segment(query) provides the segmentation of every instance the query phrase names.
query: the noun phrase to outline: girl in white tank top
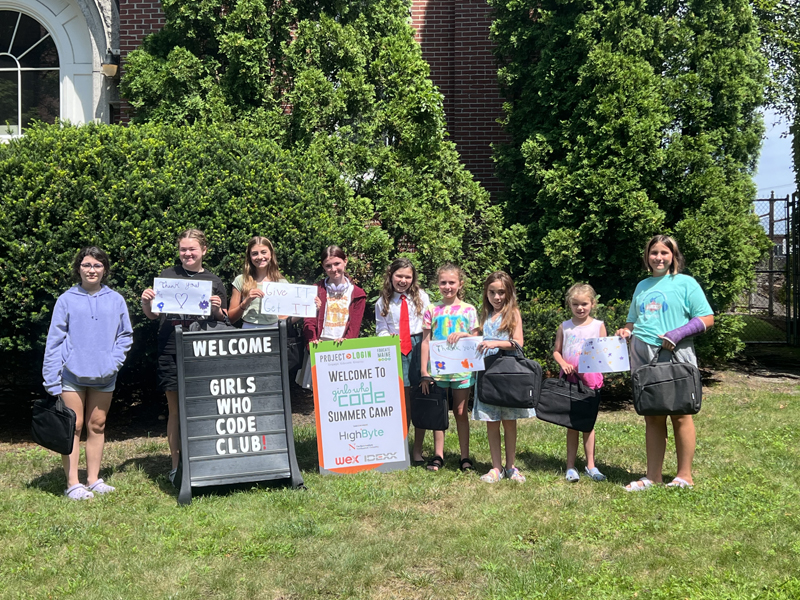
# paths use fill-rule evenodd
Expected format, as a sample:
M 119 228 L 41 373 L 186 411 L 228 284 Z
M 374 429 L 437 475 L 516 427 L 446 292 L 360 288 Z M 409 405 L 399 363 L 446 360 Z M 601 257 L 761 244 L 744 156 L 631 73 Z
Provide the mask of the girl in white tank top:
M 572 319 L 563 322 L 558 328 L 553 356 L 561 368 L 561 374 L 566 375 L 568 380 L 575 383 L 580 379 L 584 384 L 592 389 L 599 390 L 603 384 L 603 376 L 599 373 L 578 373 L 578 366 L 584 340 L 593 338 L 606 337 L 606 329 L 604 323 L 593 318 L 590 314 L 596 305 L 596 292 L 589 284 L 574 284 L 567 293 L 566 301 L 573 315 Z M 580 477 L 575 467 L 578 445 L 578 431 L 567 428 L 567 463 L 566 480 L 575 483 Z M 594 466 L 595 432 L 583 433 L 584 448 L 586 456 L 585 473 L 595 481 L 601 481 L 607 478 Z

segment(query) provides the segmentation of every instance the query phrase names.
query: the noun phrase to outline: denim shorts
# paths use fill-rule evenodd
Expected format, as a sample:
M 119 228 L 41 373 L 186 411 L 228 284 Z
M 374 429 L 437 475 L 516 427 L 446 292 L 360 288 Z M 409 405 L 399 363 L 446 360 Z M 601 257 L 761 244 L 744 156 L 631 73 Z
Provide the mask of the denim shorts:
M 62 391 L 75 392 L 85 392 L 88 390 L 92 390 L 100 392 L 111 392 L 115 391 L 116 375 L 111 382 L 100 386 L 82 385 L 62 377 Z

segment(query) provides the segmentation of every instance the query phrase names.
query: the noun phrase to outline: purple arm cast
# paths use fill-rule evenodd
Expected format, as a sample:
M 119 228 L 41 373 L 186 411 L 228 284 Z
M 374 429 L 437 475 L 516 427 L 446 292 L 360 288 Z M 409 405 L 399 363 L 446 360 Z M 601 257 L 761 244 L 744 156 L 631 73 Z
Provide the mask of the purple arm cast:
M 661 337 L 667 340 L 676 346 L 677 346 L 680 341 L 687 337 L 705 332 L 706 327 L 702 320 L 698 317 L 694 317 L 685 325 L 668 332 Z

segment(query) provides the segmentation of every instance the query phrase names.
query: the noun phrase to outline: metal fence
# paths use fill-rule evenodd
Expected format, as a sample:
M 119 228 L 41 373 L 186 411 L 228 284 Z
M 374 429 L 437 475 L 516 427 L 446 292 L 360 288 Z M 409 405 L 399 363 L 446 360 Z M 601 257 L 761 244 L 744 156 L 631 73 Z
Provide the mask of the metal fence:
M 787 238 L 787 278 L 786 287 L 787 327 L 787 342 L 793 345 L 800 345 L 800 331 L 798 331 L 798 317 L 800 313 L 800 213 L 797 209 L 800 202 L 800 194 L 794 192 L 788 202 L 788 214 L 787 225 L 789 234 Z
M 787 343 L 788 323 L 793 312 L 790 308 L 790 295 L 789 291 L 791 278 L 787 277 L 791 247 L 791 229 L 792 199 L 788 196 L 776 199 L 773 193 L 769 199 L 756 199 L 755 210 L 763 227 L 773 244 L 769 254 L 756 266 L 754 286 L 738 300 L 732 309 L 738 314 L 743 315 L 746 325 L 742 338 L 746 343 Z

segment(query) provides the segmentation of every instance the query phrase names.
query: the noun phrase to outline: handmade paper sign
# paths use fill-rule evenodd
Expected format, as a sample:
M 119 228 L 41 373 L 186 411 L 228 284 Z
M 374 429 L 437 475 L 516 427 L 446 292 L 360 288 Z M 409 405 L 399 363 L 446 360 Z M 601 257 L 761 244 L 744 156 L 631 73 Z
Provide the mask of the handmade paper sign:
M 483 355 L 477 348 L 484 338 L 480 336 L 472 336 L 459 339 L 455 345 L 451 345 L 445 340 L 429 342 L 431 375 L 442 375 L 485 370 Z
M 258 286 L 265 294 L 261 303 L 261 313 L 265 314 L 304 317 L 311 317 L 316 316 L 315 298 L 317 294 L 317 286 L 292 284 L 279 282 L 263 282 Z
M 629 356 L 626 341 L 621 337 L 603 337 L 586 339 L 580 356 L 578 372 L 583 373 L 606 373 L 626 371 L 630 370 Z
M 212 294 L 212 282 L 208 280 L 174 279 L 168 278 L 155 278 L 153 288 L 156 294 L 152 304 L 152 312 L 163 313 L 209 316 L 211 312 L 210 298 Z

